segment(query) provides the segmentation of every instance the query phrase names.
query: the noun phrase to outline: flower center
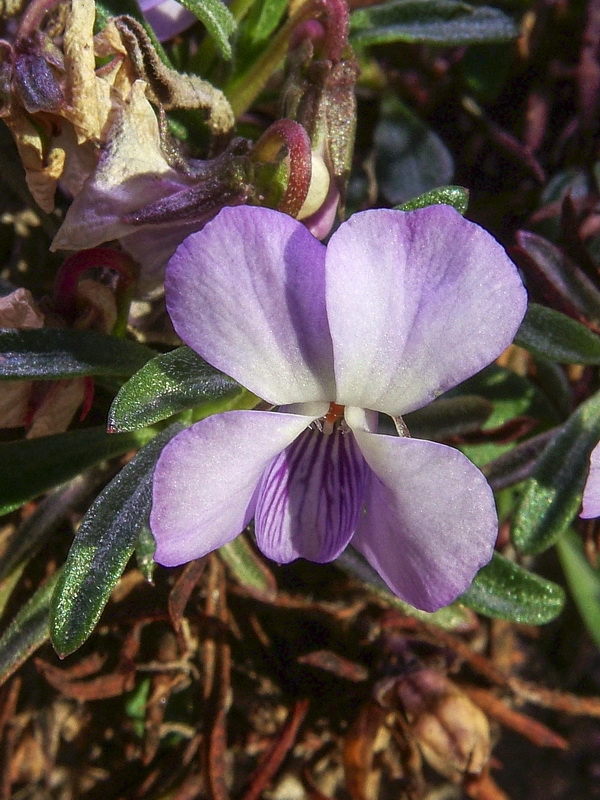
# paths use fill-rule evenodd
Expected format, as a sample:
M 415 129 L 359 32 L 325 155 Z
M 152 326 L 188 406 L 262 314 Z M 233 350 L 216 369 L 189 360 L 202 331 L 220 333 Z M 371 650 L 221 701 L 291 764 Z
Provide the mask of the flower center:
M 329 408 L 322 421 L 322 432 L 327 435 L 333 434 L 335 426 L 344 416 L 345 406 L 331 401 Z

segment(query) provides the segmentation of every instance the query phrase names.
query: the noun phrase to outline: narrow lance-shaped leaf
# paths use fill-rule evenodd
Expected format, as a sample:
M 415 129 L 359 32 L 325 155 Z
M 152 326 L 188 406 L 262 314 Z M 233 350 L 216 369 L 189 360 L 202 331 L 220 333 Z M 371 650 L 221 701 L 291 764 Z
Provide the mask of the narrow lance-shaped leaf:
M 541 552 L 551 546 L 565 532 L 580 508 L 583 487 L 588 470 L 591 451 L 600 439 L 600 393 L 597 393 L 578 408 L 541 455 L 531 477 L 528 481 L 514 520 L 512 535 L 515 545 L 521 552 L 533 554 Z
M 396 206 L 397 210 L 409 211 L 433 205 L 443 204 L 453 206 L 460 214 L 464 215 L 467 209 L 469 200 L 469 190 L 460 186 L 448 185 L 435 188 L 421 195 Z
M 519 31 L 513 21 L 500 10 L 484 6 L 474 6 L 460 0 L 391 0 L 391 2 L 357 10 L 351 16 L 351 42 L 357 45 L 369 45 L 399 41 L 408 42 L 419 42 L 444 45 L 462 45 L 476 43 L 506 41 L 516 37 Z
M 40 494 L 72 478 L 100 461 L 120 455 L 147 442 L 153 433 L 143 430 L 132 433 L 107 434 L 103 427 L 78 430 L 29 440 L 22 440 L 0 444 L 0 515 L 5 514 Z
M 600 649 L 600 570 L 593 568 L 587 560 L 583 551 L 581 541 L 573 531 L 568 531 L 557 544 L 557 549 L 570 591 L 588 631 L 598 647 Z
M 234 398 L 244 392 L 238 383 L 209 365 L 188 347 L 182 347 L 154 359 L 146 365 L 121 388 L 110 409 L 108 421 L 109 429 L 127 431 L 149 425 L 192 407 Z
M 528 571 L 495 552 L 492 561 L 478 572 L 472 585 L 458 600 L 483 615 L 526 624 L 540 625 L 549 622 L 560 613 L 564 605 L 564 592 L 560 586 Z
M 91 331 L 43 328 L 39 329 L 16 330 L 12 329 L 0 330 L 0 380 L 60 379 L 85 376 L 129 376 L 136 372 L 150 359 L 156 355 L 154 351 L 138 343 Z
M 193 13 L 205 26 L 209 34 L 214 40 L 224 58 L 231 59 L 232 51 L 229 39 L 236 30 L 236 21 L 227 6 L 220 0 L 178 0 L 182 5 Z
M 183 427 L 175 423 L 142 448 L 139 452 L 108 485 L 98 497 L 85 516 L 77 533 L 53 596 L 51 616 L 51 633 L 53 645 L 60 656 L 68 655 L 82 645 L 93 630 L 112 591 L 133 552 L 140 529 L 145 522 L 150 509 L 152 480 L 155 464 L 164 446 Z
M 259 555 L 254 551 L 244 535 L 240 535 L 219 549 L 219 554 L 241 585 L 263 597 L 273 598 L 276 593 L 276 584 L 272 574 Z
M 412 197 L 432 195 L 440 183 L 444 184 L 452 179 L 454 168 L 452 156 L 438 135 L 391 94 L 383 97 L 381 118 L 375 129 L 374 138 L 376 147 L 375 172 L 380 191 L 390 203 L 395 204 L 415 202 Z M 437 204 L 430 202 L 424 205 Z
M 444 397 L 436 400 L 423 408 L 405 415 L 404 419 L 412 436 L 419 438 L 441 440 L 450 436 L 458 435 L 479 430 L 488 419 L 493 411 L 493 404 L 488 399 L 474 395 L 460 395 L 453 397 Z
M 264 0 L 254 4 L 251 11 L 246 20 L 246 28 L 248 37 L 253 44 L 263 41 L 272 34 L 282 18 L 288 6 L 287 0 Z
M 555 310 L 535 303 L 531 303 L 515 339 L 516 343 L 535 355 L 547 358 L 562 363 L 589 364 L 600 364 L 600 338 L 579 322 Z
M 0 638 L 0 685 L 4 683 L 26 660 L 40 646 L 49 639 L 50 632 L 49 625 L 49 613 L 51 597 L 60 575 L 60 570 L 44 583 L 20 609 Z

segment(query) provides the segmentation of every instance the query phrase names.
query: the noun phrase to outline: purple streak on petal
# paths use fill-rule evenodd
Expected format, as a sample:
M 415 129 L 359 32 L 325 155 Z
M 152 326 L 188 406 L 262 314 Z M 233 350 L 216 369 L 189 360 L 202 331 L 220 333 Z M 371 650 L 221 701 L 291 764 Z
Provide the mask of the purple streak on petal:
M 255 528 L 258 546 L 266 556 L 280 563 L 286 563 L 300 557 L 319 563 L 331 561 L 343 551 L 356 529 L 362 504 L 367 467 L 352 433 L 336 431 L 329 436 L 312 428 L 306 430 L 274 460 L 263 476 L 257 497 Z
M 314 418 L 297 415 L 254 411 L 233 411 L 208 417 L 179 434 L 167 444 L 160 457 L 154 475 L 153 498 L 150 526 L 157 543 L 155 561 L 167 566 L 174 566 L 202 556 L 231 540 L 242 531 L 254 513 L 254 495 L 262 473 L 272 460 L 311 423 Z
M 437 205 L 407 213 L 389 210 L 375 210 L 356 214 L 333 235 L 327 250 L 327 307 L 333 345 L 338 403 L 365 407 L 397 415 L 420 407 L 486 366 L 509 345 L 525 312 L 526 294 L 516 269 L 502 248 L 485 230 L 465 220 L 450 206 Z
M 331 400 L 335 395 L 331 341 L 325 309 L 325 247 L 312 236 L 300 222 L 270 209 L 243 206 L 225 209 L 201 231 L 188 237 L 177 250 L 167 268 L 166 288 L 167 306 L 176 330 L 182 339 L 213 365 L 233 377 L 257 395 L 277 405 L 308 401 Z
M 590 468 L 583 494 L 583 506 L 580 517 L 586 519 L 600 517 L 600 442 L 592 451 L 590 459 Z
M 160 41 L 165 41 L 175 36 L 185 30 L 196 22 L 197 17 L 174 0 L 138 0 L 138 3 L 148 22 L 152 27 Z
M 372 472 L 366 490 L 366 510 L 352 543 L 359 549 L 395 593 L 413 606 L 428 611 L 434 611 L 451 602 L 469 586 L 478 570 L 490 561 L 497 536 L 497 518 L 492 491 L 479 470 L 460 451 L 434 442 L 355 431 L 357 441 Z
M 314 213 L 301 221 L 311 233 L 315 237 L 320 240 L 324 239 L 329 233 L 335 221 L 338 205 L 340 198 L 340 192 L 332 178 L 328 193 L 321 207 Z

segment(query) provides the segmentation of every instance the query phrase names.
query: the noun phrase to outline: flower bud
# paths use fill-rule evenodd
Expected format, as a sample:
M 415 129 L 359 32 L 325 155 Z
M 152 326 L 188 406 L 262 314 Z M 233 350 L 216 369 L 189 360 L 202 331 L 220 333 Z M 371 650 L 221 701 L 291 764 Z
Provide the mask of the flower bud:
M 303 220 L 317 212 L 322 206 L 328 194 L 330 185 L 330 175 L 323 159 L 313 151 L 311 157 L 311 165 L 312 169 L 310 183 L 307 195 L 301 208 L 297 215 L 297 219 Z

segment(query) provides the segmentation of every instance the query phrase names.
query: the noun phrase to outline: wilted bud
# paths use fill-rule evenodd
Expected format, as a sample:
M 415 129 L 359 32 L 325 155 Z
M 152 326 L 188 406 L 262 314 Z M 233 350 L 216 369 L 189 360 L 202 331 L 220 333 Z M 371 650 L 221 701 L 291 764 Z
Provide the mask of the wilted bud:
M 453 780 L 459 781 L 467 774 L 479 774 L 487 763 L 491 752 L 489 724 L 483 712 L 445 676 L 431 669 L 423 669 L 397 682 L 396 691 L 412 732 L 426 760 L 441 774 Z
M 287 77 L 283 95 L 283 110 L 286 116 L 299 122 L 308 133 L 313 151 L 323 159 L 332 179 L 325 206 L 336 208 L 339 198 L 343 201 L 351 164 L 356 122 L 356 103 L 354 90 L 359 69 L 348 41 L 348 10 L 344 0 L 327 0 L 325 15 L 319 20 L 308 20 L 299 25 L 292 38 L 286 67 Z M 331 223 L 334 216 L 330 212 Z

